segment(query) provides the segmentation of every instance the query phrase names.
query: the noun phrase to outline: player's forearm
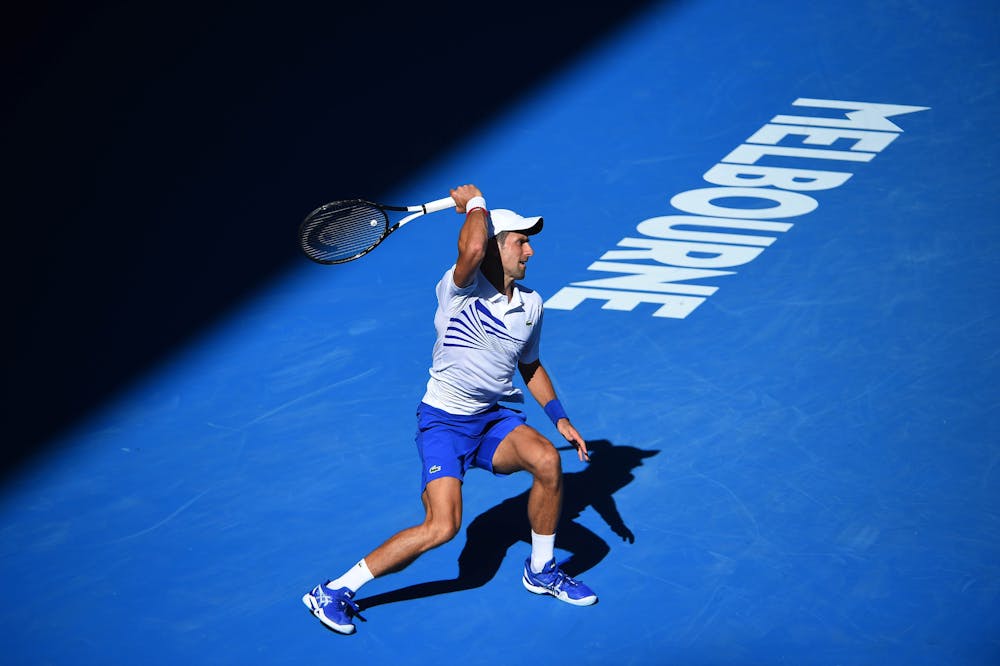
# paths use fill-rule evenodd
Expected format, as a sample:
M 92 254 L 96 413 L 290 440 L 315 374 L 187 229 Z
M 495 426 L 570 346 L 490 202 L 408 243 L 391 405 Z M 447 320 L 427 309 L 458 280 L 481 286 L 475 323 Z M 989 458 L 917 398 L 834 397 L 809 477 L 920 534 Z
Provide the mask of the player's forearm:
M 466 214 L 466 219 L 460 231 L 458 246 L 460 259 L 464 259 L 478 266 L 485 256 L 488 237 L 486 211 L 482 208 L 478 208 Z
M 550 377 L 545 369 L 539 361 L 529 364 L 520 364 L 520 370 L 526 386 L 531 394 L 538 403 L 543 407 L 557 397 Z
M 557 398 L 550 378 L 546 370 L 541 365 L 539 360 L 529 364 L 519 364 L 519 369 L 527 387 L 564 438 L 575 446 L 581 461 L 590 461 L 585 441 L 570 421 L 562 406 Z
M 473 185 L 465 185 L 451 191 L 451 195 L 456 203 L 456 210 L 460 213 L 465 213 L 466 217 L 459 234 L 458 245 L 458 258 L 456 262 L 455 281 L 458 286 L 465 286 L 471 282 L 474 275 L 485 258 L 489 236 L 487 213 L 482 195 L 479 189 Z

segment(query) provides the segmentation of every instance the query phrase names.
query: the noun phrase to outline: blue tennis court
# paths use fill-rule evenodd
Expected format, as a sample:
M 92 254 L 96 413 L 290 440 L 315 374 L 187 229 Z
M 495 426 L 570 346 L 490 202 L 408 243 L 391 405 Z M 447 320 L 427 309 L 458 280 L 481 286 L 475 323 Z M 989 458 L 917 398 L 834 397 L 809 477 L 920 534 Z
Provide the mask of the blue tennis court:
M 458 183 L 477 183 L 491 205 L 546 217 L 525 281 L 547 299 L 541 354 L 569 415 L 595 451 L 589 466 L 564 449 L 566 495 L 556 552 L 601 598 L 594 607 L 578 608 L 526 593 L 518 579 L 528 550 L 527 474 L 498 479 L 474 470 L 465 481 L 463 530 L 400 574 L 374 580 L 358 596 L 366 620 L 350 638 L 325 630 L 299 600 L 317 582 L 338 575 L 394 532 L 423 519 L 413 414 L 425 386 L 433 341 L 434 285 L 453 260 L 461 217 L 447 210 L 415 221 L 361 260 L 328 268 L 301 258 L 154 363 L 8 476 L 0 494 L 0 567 L 6 603 L 0 615 L 6 664 L 163 664 L 417 663 L 684 664 L 995 664 L 1000 662 L 1000 304 L 996 117 L 1000 110 L 1000 6 L 976 1 L 760 3 L 704 0 L 647 5 L 516 99 L 488 100 L 496 114 L 383 191 L 348 191 L 317 178 L 306 196 L 283 181 L 274 185 L 290 246 L 301 217 L 324 201 L 357 196 L 404 206 L 437 199 Z M 555 442 L 559 435 L 529 397 L 527 419 Z M 175 191 L 182 191 L 211 173 L 178 173 Z M 282 128 L 288 142 L 302 141 L 307 126 Z

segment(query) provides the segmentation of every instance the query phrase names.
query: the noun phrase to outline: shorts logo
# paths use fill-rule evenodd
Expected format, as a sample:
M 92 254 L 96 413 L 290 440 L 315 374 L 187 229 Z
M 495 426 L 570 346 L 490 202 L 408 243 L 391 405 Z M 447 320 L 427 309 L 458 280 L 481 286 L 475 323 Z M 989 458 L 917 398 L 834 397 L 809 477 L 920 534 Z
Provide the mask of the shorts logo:
M 434 474 L 441 471 L 441 466 L 439 465 L 434 465 L 428 470 L 430 474 Z

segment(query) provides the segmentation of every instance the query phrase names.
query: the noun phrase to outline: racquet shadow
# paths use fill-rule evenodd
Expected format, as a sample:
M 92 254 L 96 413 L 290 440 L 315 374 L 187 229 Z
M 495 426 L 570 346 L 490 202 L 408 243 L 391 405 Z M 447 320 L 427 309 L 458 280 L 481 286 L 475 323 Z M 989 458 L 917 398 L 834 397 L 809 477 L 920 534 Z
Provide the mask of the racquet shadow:
M 557 548 L 570 552 L 570 557 L 560 564 L 569 576 L 578 576 L 599 563 L 612 550 L 607 542 L 577 521 L 583 511 L 591 506 L 623 542 L 634 543 L 635 537 L 618 510 L 614 495 L 634 480 L 633 470 L 643 464 L 643 460 L 658 454 L 659 450 L 645 450 L 630 446 L 616 446 L 606 440 L 588 441 L 591 461 L 583 471 L 564 474 L 563 511 L 557 531 Z M 481 587 L 494 578 L 511 547 L 519 543 L 530 544 L 530 529 L 527 518 L 527 490 L 485 511 L 474 519 L 466 528 L 466 543 L 458 558 L 459 571 L 456 578 L 421 583 L 357 600 L 362 610 L 385 604 L 422 598 Z

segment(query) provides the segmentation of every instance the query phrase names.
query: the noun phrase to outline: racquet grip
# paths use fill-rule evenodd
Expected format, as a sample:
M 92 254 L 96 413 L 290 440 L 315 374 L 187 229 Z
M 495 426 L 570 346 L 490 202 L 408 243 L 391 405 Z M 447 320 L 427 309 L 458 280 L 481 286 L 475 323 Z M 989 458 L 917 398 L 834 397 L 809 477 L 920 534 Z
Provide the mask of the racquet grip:
M 425 213 L 431 213 L 447 209 L 455 206 L 457 204 L 451 196 L 424 204 L 423 205 Z

